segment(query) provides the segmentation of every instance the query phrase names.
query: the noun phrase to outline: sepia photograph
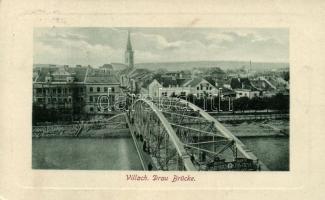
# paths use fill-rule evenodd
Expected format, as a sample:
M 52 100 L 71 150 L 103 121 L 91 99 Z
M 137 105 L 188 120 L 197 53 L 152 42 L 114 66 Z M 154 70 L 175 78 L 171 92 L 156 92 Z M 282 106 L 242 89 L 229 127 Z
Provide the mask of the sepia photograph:
M 53 170 L 119 170 L 150 171 L 290 171 L 290 74 L 289 51 L 289 28 L 224 28 L 128 27 L 34 27 L 33 34 L 32 127 L 32 169 Z

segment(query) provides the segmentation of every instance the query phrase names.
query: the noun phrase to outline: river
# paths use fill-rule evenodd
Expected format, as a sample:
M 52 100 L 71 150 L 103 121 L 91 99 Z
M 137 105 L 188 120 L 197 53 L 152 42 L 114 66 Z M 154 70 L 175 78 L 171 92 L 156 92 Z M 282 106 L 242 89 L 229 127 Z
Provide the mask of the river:
M 33 169 L 65 169 L 96 170 L 142 170 L 141 164 L 135 147 L 132 138 L 128 137 L 123 137 L 121 138 L 47 138 L 33 138 L 32 145 L 32 165 Z
M 86 170 L 90 169 L 95 170 L 142 170 L 141 164 L 134 144 L 131 137 L 125 137 L 117 138 L 33 138 L 32 145 L 32 165 L 33 169 L 75 169 Z M 289 171 L 289 137 L 270 136 L 256 137 L 240 137 L 249 133 L 264 134 L 272 134 L 272 129 L 259 126 L 260 122 L 243 122 L 236 124 L 224 124 L 229 130 L 239 137 L 242 142 L 272 171 Z M 271 121 L 268 123 L 279 128 L 289 128 L 288 121 Z
M 274 128 L 283 130 L 289 134 L 289 120 L 269 120 L 265 122 L 259 121 L 248 121 L 236 123 L 224 123 L 223 125 L 235 135 L 272 171 L 289 171 L 289 165 L 290 157 L 289 144 L 290 138 L 287 136 L 275 136 L 280 132 L 266 126 L 261 126 L 262 123 L 274 127 Z M 256 137 L 252 137 L 250 136 L 256 135 Z M 244 137 L 249 135 L 250 137 Z

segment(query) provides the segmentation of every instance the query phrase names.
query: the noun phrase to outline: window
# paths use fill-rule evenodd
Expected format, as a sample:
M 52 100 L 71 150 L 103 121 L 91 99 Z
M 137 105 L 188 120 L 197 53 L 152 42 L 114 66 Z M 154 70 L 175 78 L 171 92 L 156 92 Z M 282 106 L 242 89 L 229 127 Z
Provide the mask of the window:
M 41 92 L 42 94 L 42 89 L 41 88 L 37 88 L 36 91 L 36 93 L 40 94 Z
M 53 94 L 56 94 L 56 89 L 54 87 L 53 91 Z
M 71 101 L 71 98 L 68 98 L 68 102 L 71 103 L 72 99 Z
M 58 88 L 58 92 L 60 95 L 61 92 L 61 88 Z
M 203 90 L 203 86 L 201 85 L 200 84 L 200 89 Z
M 210 85 L 210 90 L 212 90 L 212 87 Z
M 111 89 L 112 92 L 115 92 L 115 88 L 113 86 Z
M 64 94 L 68 93 L 67 92 L 67 88 L 64 88 Z
M 93 87 L 90 87 L 89 90 L 91 92 L 93 92 Z
M 93 112 L 94 108 L 93 110 L 93 107 L 90 107 L 90 112 Z
M 90 96 L 89 99 L 90 102 L 93 102 L 93 96 Z
M 80 88 L 80 92 L 83 93 L 83 88 Z
M 100 92 L 100 87 L 97 87 L 97 92 Z
M 104 87 L 104 92 L 107 92 L 108 90 L 108 88 L 106 87 Z
M 53 102 L 57 102 L 57 99 L 55 98 L 53 98 Z
M 197 87 L 197 91 L 198 90 L 201 88 Z

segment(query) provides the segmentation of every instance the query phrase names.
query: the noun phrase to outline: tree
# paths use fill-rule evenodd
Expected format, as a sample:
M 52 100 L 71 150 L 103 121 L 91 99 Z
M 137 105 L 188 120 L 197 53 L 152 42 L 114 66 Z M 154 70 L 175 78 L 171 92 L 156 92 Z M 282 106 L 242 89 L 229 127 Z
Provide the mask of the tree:
M 250 101 L 248 97 L 243 97 L 236 99 L 234 102 L 234 107 L 239 110 L 243 112 L 246 110 L 247 110 L 249 104 L 249 100 Z

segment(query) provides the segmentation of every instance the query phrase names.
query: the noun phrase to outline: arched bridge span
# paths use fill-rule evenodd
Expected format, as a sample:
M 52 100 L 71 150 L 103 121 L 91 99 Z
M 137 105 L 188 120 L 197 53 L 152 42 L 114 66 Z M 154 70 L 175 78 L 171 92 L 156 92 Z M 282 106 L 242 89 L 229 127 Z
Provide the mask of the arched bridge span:
M 135 100 L 127 115 L 131 125 L 134 127 L 136 137 L 140 142 L 143 151 L 151 157 L 154 167 L 160 170 L 252 170 L 256 170 L 260 169 L 267 170 L 266 166 L 258 160 L 254 154 L 236 137 L 220 123 L 214 118 L 200 108 L 189 102 L 184 100 L 169 98 L 155 99 L 149 98 Z

